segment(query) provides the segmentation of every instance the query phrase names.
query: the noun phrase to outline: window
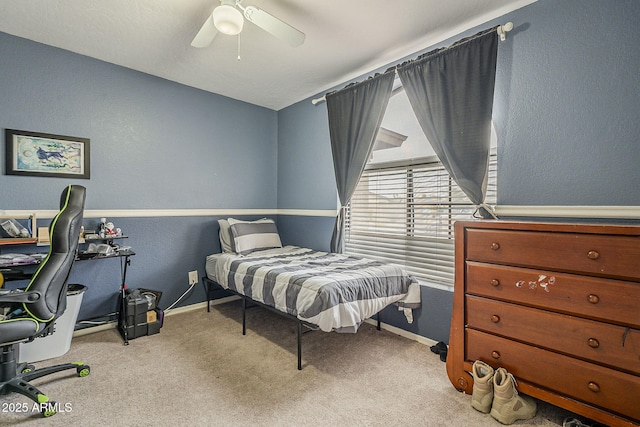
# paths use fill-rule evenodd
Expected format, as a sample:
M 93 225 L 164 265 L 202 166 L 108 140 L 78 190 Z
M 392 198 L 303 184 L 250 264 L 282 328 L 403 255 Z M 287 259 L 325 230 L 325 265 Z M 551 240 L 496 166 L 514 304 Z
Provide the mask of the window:
M 417 122 L 403 91 L 391 98 L 382 126 L 384 128 L 374 146 L 374 151 L 348 207 L 346 221 L 345 252 L 404 265 L 410 273 L 420 280 L 446 286 L 453 286 L 454 264 L 454 246 L 453 223 L 458 220 L 470 219 L 476 209 L 451 178 L 434 155 L 426 155 L 431 148 Z M 490 204 L 496 203 L 496 154 L 491 154 L 486 202 Z

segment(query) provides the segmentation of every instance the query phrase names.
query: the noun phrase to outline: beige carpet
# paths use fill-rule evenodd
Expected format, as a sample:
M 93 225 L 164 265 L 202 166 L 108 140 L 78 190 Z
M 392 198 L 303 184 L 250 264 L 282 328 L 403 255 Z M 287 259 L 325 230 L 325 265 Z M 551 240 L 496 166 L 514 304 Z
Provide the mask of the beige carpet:
M 296 323 L 261 308 L 248 310 L 248 334 L 241 335 L 241 305 L 235 301 L 213 307 L 210 314 L 205 309 L 168 316 L 160 334 L 134 339 L 126 347 L 114 329 L 74 338 L 71 349 L 65 356 L 41 362 L 38 366 L 80 360 L 91 365 L 91 375 L 81 379 L 69 371 L 33 382 L 66 410 L 44 420 L 36 413 L 17 413 L 8 411 L 10 403 L 31 406 L 31 402 L 19 395 L 0 396 L 0 425 L 47 426 L 352 426 L 500 426 L 492 417 L 473 410 L 470 405 L 470 396 L 459 393 L 452 387 L 446 375 L 444 363 L 424 345 L 366 324 L 355 334 L 314 332 L 303 335 L 303 371 L 296 370 Z M 515 425 L 559 426 L 570 413 L 540 402 L 537 417 L 528 421 L 519 421 Z

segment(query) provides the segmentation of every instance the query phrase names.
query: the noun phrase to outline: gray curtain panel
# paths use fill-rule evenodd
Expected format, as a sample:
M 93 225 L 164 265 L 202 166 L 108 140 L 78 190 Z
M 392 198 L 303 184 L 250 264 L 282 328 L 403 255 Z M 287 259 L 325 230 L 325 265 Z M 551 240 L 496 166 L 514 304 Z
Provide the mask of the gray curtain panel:
M 457 184 L 477 207 L 479 215 L 485 218 L 496 217 L 491 208 L 484 204 L 488 175 L 491 123 L 495 81 L 498 38 L 495 27 L 460 41 L 449 47 L 430 52 L 397 67 L 397 71 L 419 123 L 441 162 Z
M 330 250 L 337 253 L 342 253 L 344 244 L 344 223 L 345 207 L 349 202 L 371 153 L 374 141 L 386 110 L 391 93 L 395 74 L 394 70 L 389 70 L 383 74 L 379 74 L 364 81 L 350 85 L 339 91 L 333 92 L 326 95 L 330 135 L 336 181 L 341 207 L 337 217 L 331 241 Z

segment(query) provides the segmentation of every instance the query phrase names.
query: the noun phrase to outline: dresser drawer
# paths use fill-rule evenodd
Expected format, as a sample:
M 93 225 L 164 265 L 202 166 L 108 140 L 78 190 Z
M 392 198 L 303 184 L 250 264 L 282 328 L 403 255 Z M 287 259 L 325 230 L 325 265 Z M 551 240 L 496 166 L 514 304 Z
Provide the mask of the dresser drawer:
M 466 330 L 465 335 L 466 347 L 465 356 L 468 361 L 482 360 L 495 367 L 504 367 L 518 379 L 549 389 L 573 398 L 623 415 L 640 422 L 640 406 L 637 401 L 640 394 L 640 377 L 621 372 L 531 346 L 473 330 Z
M 620 236 L 573 233 L 475 229 L 471 228 L 466 230 L 466 252 L 467 260 L 480 261 L 509 265 L 544 268 L 548 270 L 556 270 L 632 279 L 640 279 L 640 236 Z
M 560 352 L 640 375 L 640 330 L 580 318 L 492 300 L 468 295 L 466 303 L 466 323 L 468 328 L 476 329 Z
M 536 270 L 467 261 L 466 266 L 466 293 L 516 302 L 522 304 L 608 321 L 614 323 L 618 322 L 633 327 L 640 328 L 640 283 L 558 273 L 546 270 Z

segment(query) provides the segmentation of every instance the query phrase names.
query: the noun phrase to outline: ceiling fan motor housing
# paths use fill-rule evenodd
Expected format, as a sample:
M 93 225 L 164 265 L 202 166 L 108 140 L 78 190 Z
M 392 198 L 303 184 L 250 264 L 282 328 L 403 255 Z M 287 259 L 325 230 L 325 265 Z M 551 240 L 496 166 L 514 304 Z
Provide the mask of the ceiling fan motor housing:
M 243 30 L 244 19 L 241 12 L 235 7 L 235 0 L 222 0 L 220 5 L 215 8 L 212 15 L 215 27 L 222 33 L 230 35 L 237 35 Z
M 283 21 L 255 6 L 248 6 L 244 7 L 241 3 L 242 0 L 220 0 L 220 3 L 207 18 L 191 43 L 192 47 L 201 48 L 208 47 L 212 42 L 218 32 L 229 35 L 237 35 L 243 30 L 244 20 L 246 19 L 268 33 L 294 47 L 300 46 L 305 40 L 305 34 Z

